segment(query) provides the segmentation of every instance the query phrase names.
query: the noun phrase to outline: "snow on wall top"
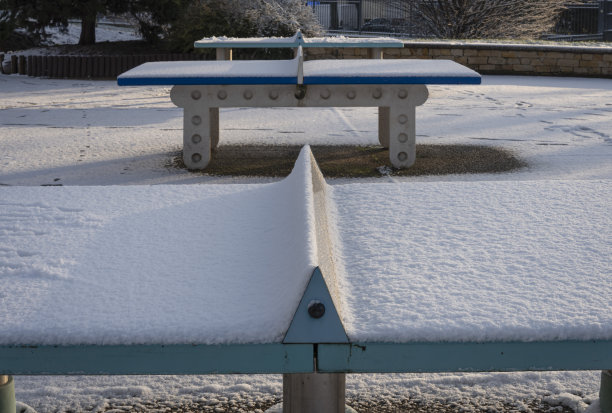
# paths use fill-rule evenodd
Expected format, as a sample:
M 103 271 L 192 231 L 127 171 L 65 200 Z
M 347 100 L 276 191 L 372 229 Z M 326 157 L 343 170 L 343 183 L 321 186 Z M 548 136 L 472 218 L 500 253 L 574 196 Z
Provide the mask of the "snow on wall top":
M 537 181 L 527 182 L 498 181 L 494 182 L 446 182 L 336 185 L 331 188 L 337 209 L 336 219 L 346 274 L 340 287 L 344 293 L 344 326 L 352 341 L 507 341 L 612 339 L 612 225 L 609 207 L 612 191 L 611 181 Z
M 309 158 L 301 155 L 293 173 L 280 183 L 253 185 L 226 185 L 70 187 L 6 187 L 0 189 L 0 344 L 26 344 L 249 343 L 281 342 L 316 263 Z

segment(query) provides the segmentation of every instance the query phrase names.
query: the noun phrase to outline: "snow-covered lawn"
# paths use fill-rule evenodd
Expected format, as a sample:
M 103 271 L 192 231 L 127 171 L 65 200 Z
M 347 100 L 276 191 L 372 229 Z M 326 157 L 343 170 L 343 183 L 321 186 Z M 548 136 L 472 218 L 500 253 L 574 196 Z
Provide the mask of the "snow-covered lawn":
M 580 189 L 604 206 L 612 180 L 612 79 L 597 79 L 484 76 L 482 86 L 430 86 L 430 99 L 417 110 L 417 140 L 421 143 L 481 144 L 507 147 L 528 163 L 528 167 L 513 173 L 402 178 L 386 177 L 361 181 L 346 179 L 329 181 L 335 193 L 350 197 L 358 205 L 357 187 L 365 181 L 374 200 L 378 198 L 376 184 L 384 183 L 389 192 L 415 182 L 422 184 L 424 200 L 433 212 L 436 203 L 450 203 L 455 193 L 457 210 L 466 208 L 451 181 L 468 181 L 467 191 L 486 191 L 493 188 L 506 195 L 484 206 L 488 209 L 504 198 L 515 211 L 516 226 L 521 222 L 521 202 L 528 199 L 533 210 L 523 211 L 539 225 L 547 226 L 537 208 L 568 210 L 561 193 L 547 191 L 546 182 L 565 180 L 554 188 Z M 166 166 L 182 143 L 182 112 L 170 102 L 167 87 L 119 88 L 112 82 L 37 79 L 14 75 L 0 77 L 0 185 L 16 186 L 63 185 L 109 185 L 265 183 L 272 180 L 238 177 L 209 177 Z M 527 402 L 540 399 L 582 411 L 598 396 L 599 372 L 348 375 L 348 396 L 368 400 L 391 400 L 413 397 L 426 403 L 455 402 L 467 409 L 507 404 L 528 412 Z M 201 398 L 218 399 L 256 400 L 283 393 L 280 376 L 133 377 L 17 377 L 17 398 L 41 411 L 92 409 L 114 404 L 167 400 L 170 405 Z M 375 108 L 283 109 L 233 109 L 221 111 L 221 144 L 376 144 L 377 119 Z M 560 237 L 573 236 L 577 246 L 585 239 L 570 226 L 556 235 Z M 601 208 L 595 211 L 600 226 L 610 222 L 610 214 Z M 404 215 L 390 222 L 389 228 L 415 223 Z M 436 250 L 446 262 L 459 262 L 462 257 L 453 257 L 445 250 Z M 569 218 L 588 223 L 588 211 L 580 211 Z M 605 269 L 605 257 L 597 254 L 609 247 L 598 245 L 594 256 Z M 0 276 L 5 258 L 2 254 L 15 246 L 5 244 L 0 251 Z M 516 263 L 521 271 L 535 268 L 533 262 Z M 470 235 L 455 226 L 457 242 Z M 553 266 L 554 257 L 539 256 L 539 262 Z M 610 242 L 610 228 L 596 235 Z M 340 229 L 349 229 L 352 224 L 340 220 Z M 505 182 L 497 186 L 492 181 L 535 181 L 531 182 Z M 448 216 L 448 230 L 457 224 Z M 544 241 L 555 244 L 553 235 Z M 546 194 L 546 198 L 538 201 L 538 194 Z M 415 211 L 425 217 L 427 210 Z M 422 226 L 420 235 L 429 230 Z M 471 216 L 476 224 L 478 214 Z M 418 205 L 418 193 L 413 201 Z
M 168 87 L 117 87 L 114 82 L 40 79 L 13 75 L 0 77 L 2 142 L 0 184 L 9 185 L 63 184 L 68 185 L 185 183 L 245 181 L 238 178 L 218 178 L 195 176 L 184 171 L 164 167 L 173 153 L 182 147 L 182 112 L 170 102 Z M 612 79 L 598 79 L 485 76 L 480 86 L 431 86 L 429 100 L 417 110 L 417 143 L 450 143 L 500 145 L 513 151 L 531 166 L 516 173 L 501 175 L 423 177 L 418 180 L 563 179 L 584 179 L 611 178 L 610 157 L 612 150 Z M 252 109 L 236 108 L 221 111 L 221 144 L 257 143 L 266 144 L 376 144 L 376 108 L 327 108 Z

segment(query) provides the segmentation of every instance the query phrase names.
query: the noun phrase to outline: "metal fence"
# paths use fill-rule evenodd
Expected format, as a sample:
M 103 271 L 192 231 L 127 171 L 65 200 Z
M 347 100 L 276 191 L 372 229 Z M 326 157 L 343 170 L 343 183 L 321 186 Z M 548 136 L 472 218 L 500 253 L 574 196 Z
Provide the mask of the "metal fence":
M 566 4 L 566 8 L 561 14 L 559 19 L 553 31 L 557 34 L 579 35 L 580 34 L 594 34 L 598 33 L 599 2 L 588 3 Z
M 396 37 L 432 37 L 421 24 L 418 17 L 417 8 L 418 0 L 318 0 L 307 3 L 318 17 L 321 24 L 328 33 L 346 34 L 353 35 L 388 35 Z M 602 2 L 593 0 L 586 2 L 569 2 L 565 4 L 565 9 L 561 14 L 549 38 L 563 38 L 569 40 L 579 39 L 600 38 L 602 32 L 600 10 Z
M 426 35 L 419 23 L 416 13 L 415 4 L 417 0 L 322 0 L 318 1 L 309 1 L 308 5 L 312 7 L 324 29 L 329 33 L 334 33 L 358 35 L 387 35 L 397 37 L 421 37 Z
M 599 20 L 600 8 L 600 1 L 591 1 L 593 2 L 569 3 L 565 3 L 565 8 L 560 15 L 558 20 L 551 34 L 544 37 L 553 40 L 600 40 L 602 31 Z

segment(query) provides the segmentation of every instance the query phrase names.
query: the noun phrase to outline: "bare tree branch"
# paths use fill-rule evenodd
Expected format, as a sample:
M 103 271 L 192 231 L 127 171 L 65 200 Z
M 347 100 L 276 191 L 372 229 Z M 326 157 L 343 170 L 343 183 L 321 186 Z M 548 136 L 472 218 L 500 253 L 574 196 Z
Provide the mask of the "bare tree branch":
M 442 38 L 528 38 L 538 37 L 552 27 L 563 7 L 558 0 L 394 0 L 393 4 L 397 9 L 408 10 L 412 1 L 421 23 L 430 34 Z

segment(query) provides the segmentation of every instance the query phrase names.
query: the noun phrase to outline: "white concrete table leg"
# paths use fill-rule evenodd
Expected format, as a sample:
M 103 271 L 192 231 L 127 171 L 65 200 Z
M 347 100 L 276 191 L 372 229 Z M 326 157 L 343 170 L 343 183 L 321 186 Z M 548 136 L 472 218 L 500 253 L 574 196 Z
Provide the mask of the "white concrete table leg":
M 202 89 L 195 86 L 174 86 L 171 91 L 171 99 L 175 105 L 183 108 L 183 159 L 185 164 L 188 169 L 204 169 L 208 164 L 211 158 L 211 108 L 206 105 L 206 98 L 203 94 Z
M 196 111 L 191 108 L 184 108 L 183 159 L 185 164 L 188 169 L 204 169 L 208 164 L 211 157 L 210 117 L 210 110 Z
M 220 133 L 219 108 L 212 107 L 214 108 L 210 108 L 210 132 L 211 148 L 214 149 L 218 146 Z M 216 48 L 216 60 L 232 60 L 233 56 L 232 48 Z
M 426 86 L 422 85 L 408 85 L 404 87 L 401 87 L 396 91 L 398 102 L 390 107 L 389 114 L 389 150 L 390 160 L 393 166 L 397 168 L 406 168 L 412 166 L 416 160 L 416 106 L 423 104 L 429 95 Z
M 232 48 L 217 48 L 216 51 L 216 60 L 232 60 L 233 56 L 233 53 Z
M 415 106 L 410 105 L 403 107 L 390 107 L 390 123 L 389 127 L 390 135 L 389 150 L 390 160 L 393 166 L 397 168 L 405 168 L 413 165 L 416 159 L 415 111 Z
M 383 59 L 383 49 L 381 48 L 369 48 L 367 49 L 368 53 L 368 58 L 373 59 Z
M 204 99 L 201 90 L 193 86 L 174 86 L 171 91 L 171 100 L 178 106 L 183 108 L 183 159 L 185 164 L 188 169 L 204 169 L 208 164 L 211 157 L 211 116 L 211 112 L 210 108 L 202 103 Z

